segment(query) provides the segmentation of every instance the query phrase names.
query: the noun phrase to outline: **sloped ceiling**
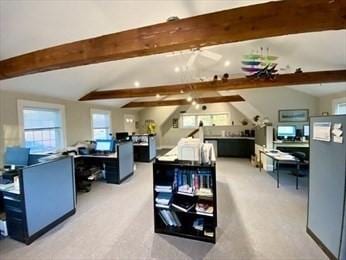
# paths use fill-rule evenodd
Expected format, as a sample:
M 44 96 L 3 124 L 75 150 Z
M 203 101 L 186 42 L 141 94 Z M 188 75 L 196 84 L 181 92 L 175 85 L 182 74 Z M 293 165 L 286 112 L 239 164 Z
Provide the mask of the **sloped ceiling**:
M 279 63 L 280 73 L 289 73 L 300 67 L 305 71 L 346 69 L 346 30 L 276 37 L 210 47 L 206 49 L 223 55 L 222 59 L 216 62 L 199 55 L 193 67 L 186 71 L 174 72 L 176 66 L 183 67 L 191 55 L 189 51 L 173 56 L 163 54 L 84 66 L 36 74 L 0 81 L 0 90 L 16 91 L 71 100 L 76 100 L 90 91 L 97 89 L 112 89 L 133 87 L 134 81 L 139 81 L 142 86 L 160 85 L 202 80 L 226 72 L 233 75 L 242 75 L 240 67 L 241 56 L 254 50 L 259 50 L 261 46 L 270 50 L 270 54 L 280 56 Z M 258 3 L 267 1 L 248 1 L 244 0 L 226 1 L 222 0 L 204 1 L 188 1 L 184 0 L 166 1 L 54 1 L 0 1 L 0 60 L 35 50 L 60 44 L 147 25 L 163 22 L 170 16 L 177 16 L 181 18 Z M 322 87 L 318 90 L 310 86 L 293 88 L 314 95 L 323 95 L 344 90 L 345 84 L 334 84 L 330 89 Z M 96 101 L 94 103 L 119 107 L 134 99 L 120 100 Z M 231 61 L 228 67 L 223 66 L 226 60 Z

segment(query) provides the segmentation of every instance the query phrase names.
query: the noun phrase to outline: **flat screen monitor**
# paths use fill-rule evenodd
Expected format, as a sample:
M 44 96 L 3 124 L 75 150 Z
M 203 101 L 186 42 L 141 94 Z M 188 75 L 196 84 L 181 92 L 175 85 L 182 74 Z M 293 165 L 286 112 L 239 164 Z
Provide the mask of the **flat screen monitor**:
M 277 135 L 281 137 L 295 137 L 296 135 L 296 127 L 294 126 L 278 126 L 278 128 Z
M 113 150 L 113 140 L 97 140 L 96 142 L 96 146 L 95 150 L 97 151 L 106 152 L 112 152 Z
M 304 131 L 303 129 L 304 135 L 305 136 L 309 136 L 309 125 L 304 125 Z
M 128 132 L 117 132 L 116 135 L 116 139 L 119 140 L 129 140 L 129 137 Z

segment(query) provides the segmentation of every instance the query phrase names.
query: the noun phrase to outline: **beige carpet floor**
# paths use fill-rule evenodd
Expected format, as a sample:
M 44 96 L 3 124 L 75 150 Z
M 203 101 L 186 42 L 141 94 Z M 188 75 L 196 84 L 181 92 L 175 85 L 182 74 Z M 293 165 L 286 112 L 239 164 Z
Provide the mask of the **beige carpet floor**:
M 138 163 L 136 172 L 134 176 L 121 185 L 115 185 L 98 182 L 94 183 L 91 192 L 78 195 L 77 213 L 28 246 L 8 238 L 0 241 L 0 260 L 28 259 L 32 260 L 47 259 L 276 259 L 328 259 L 306 232 L 307 202 L 307 178 L 302 179 L 300 190 L 295 190 L 295 178 L 287 174 L 282 174 L 280 190 L 276 188 L 276 181 L 273 176 L 264 172 L 260 173 L 257 169 L 251 167 L 248 160 L 240 159 L 219 159 L 217 163 L 218 215 L 217 241 L 215 245 L 207 243 L 164 235 L 154 234 L 153 229 L 152 183 L 152 163 Z

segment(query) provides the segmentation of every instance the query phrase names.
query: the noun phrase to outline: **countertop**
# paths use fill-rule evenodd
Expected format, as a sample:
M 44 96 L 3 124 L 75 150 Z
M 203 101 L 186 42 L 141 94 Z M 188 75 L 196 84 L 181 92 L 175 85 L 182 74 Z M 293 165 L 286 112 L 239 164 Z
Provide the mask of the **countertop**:
M 207 140 L 211 140 L 226 139 L 238 139 L 251 140 L 255 140 L 255 138 L 254 137 L 250 137 L 234 136 L 224 136 L 226 137 L 220 136 L 205 136 L 204 139 Z

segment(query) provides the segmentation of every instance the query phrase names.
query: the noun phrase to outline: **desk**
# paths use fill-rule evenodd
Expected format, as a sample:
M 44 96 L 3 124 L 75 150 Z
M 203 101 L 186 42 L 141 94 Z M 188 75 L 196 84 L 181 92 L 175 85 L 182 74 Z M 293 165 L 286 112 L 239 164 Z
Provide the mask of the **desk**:
M 143 135 L 133 135 L 132 138 L 133 143 L 134 147 L 134 161 L 145 162 L 149 162 L 153 160 L 156 156 L 156 144 L 155 135 L 141 134 Z
M 264 151 L 260 150 L 259 152 L 260 166 L 259 171 L 261 171 L 262 167 L 262 162 L 261 155 L 262 153 L 272 159 L 273 159 L 274 163 L 274 168 L 276 168 L 277 180 L 277 188 L 279 188 L 280 172 L 280 163 L 288 163 L 292 164 L 292 163 L 296 164 L 297 169 L 296 176 L 296 189 L 298 189 L 298 180 L 300 167 L 300 163 L 298 159 L 291 155 L 278 151 L 278 153 L 272 153 L 268 151 Z
M 274 141 L 273 144 L 273 149 L 275 150 L 279 150 L 283 152 L 289 153 L 296 152 L 302 152 L 305 154 L 306 158 L 306 160 L 309 160 L 309 142 L 303 142 L 295 141 L 289 142 L 285 141 L 285 142 L 278 141 Z
M 105 176 L 107 183 L 119 184 L 132 175 L 133 175 L 134 162 L 133 158 L 133 145 L 131 141 L 124 142 L 117 143 L 117 152 L 106 155 L 75 155 L 75 164 L 82 162 L 89 166 L 97 166 L 105 170 Z

